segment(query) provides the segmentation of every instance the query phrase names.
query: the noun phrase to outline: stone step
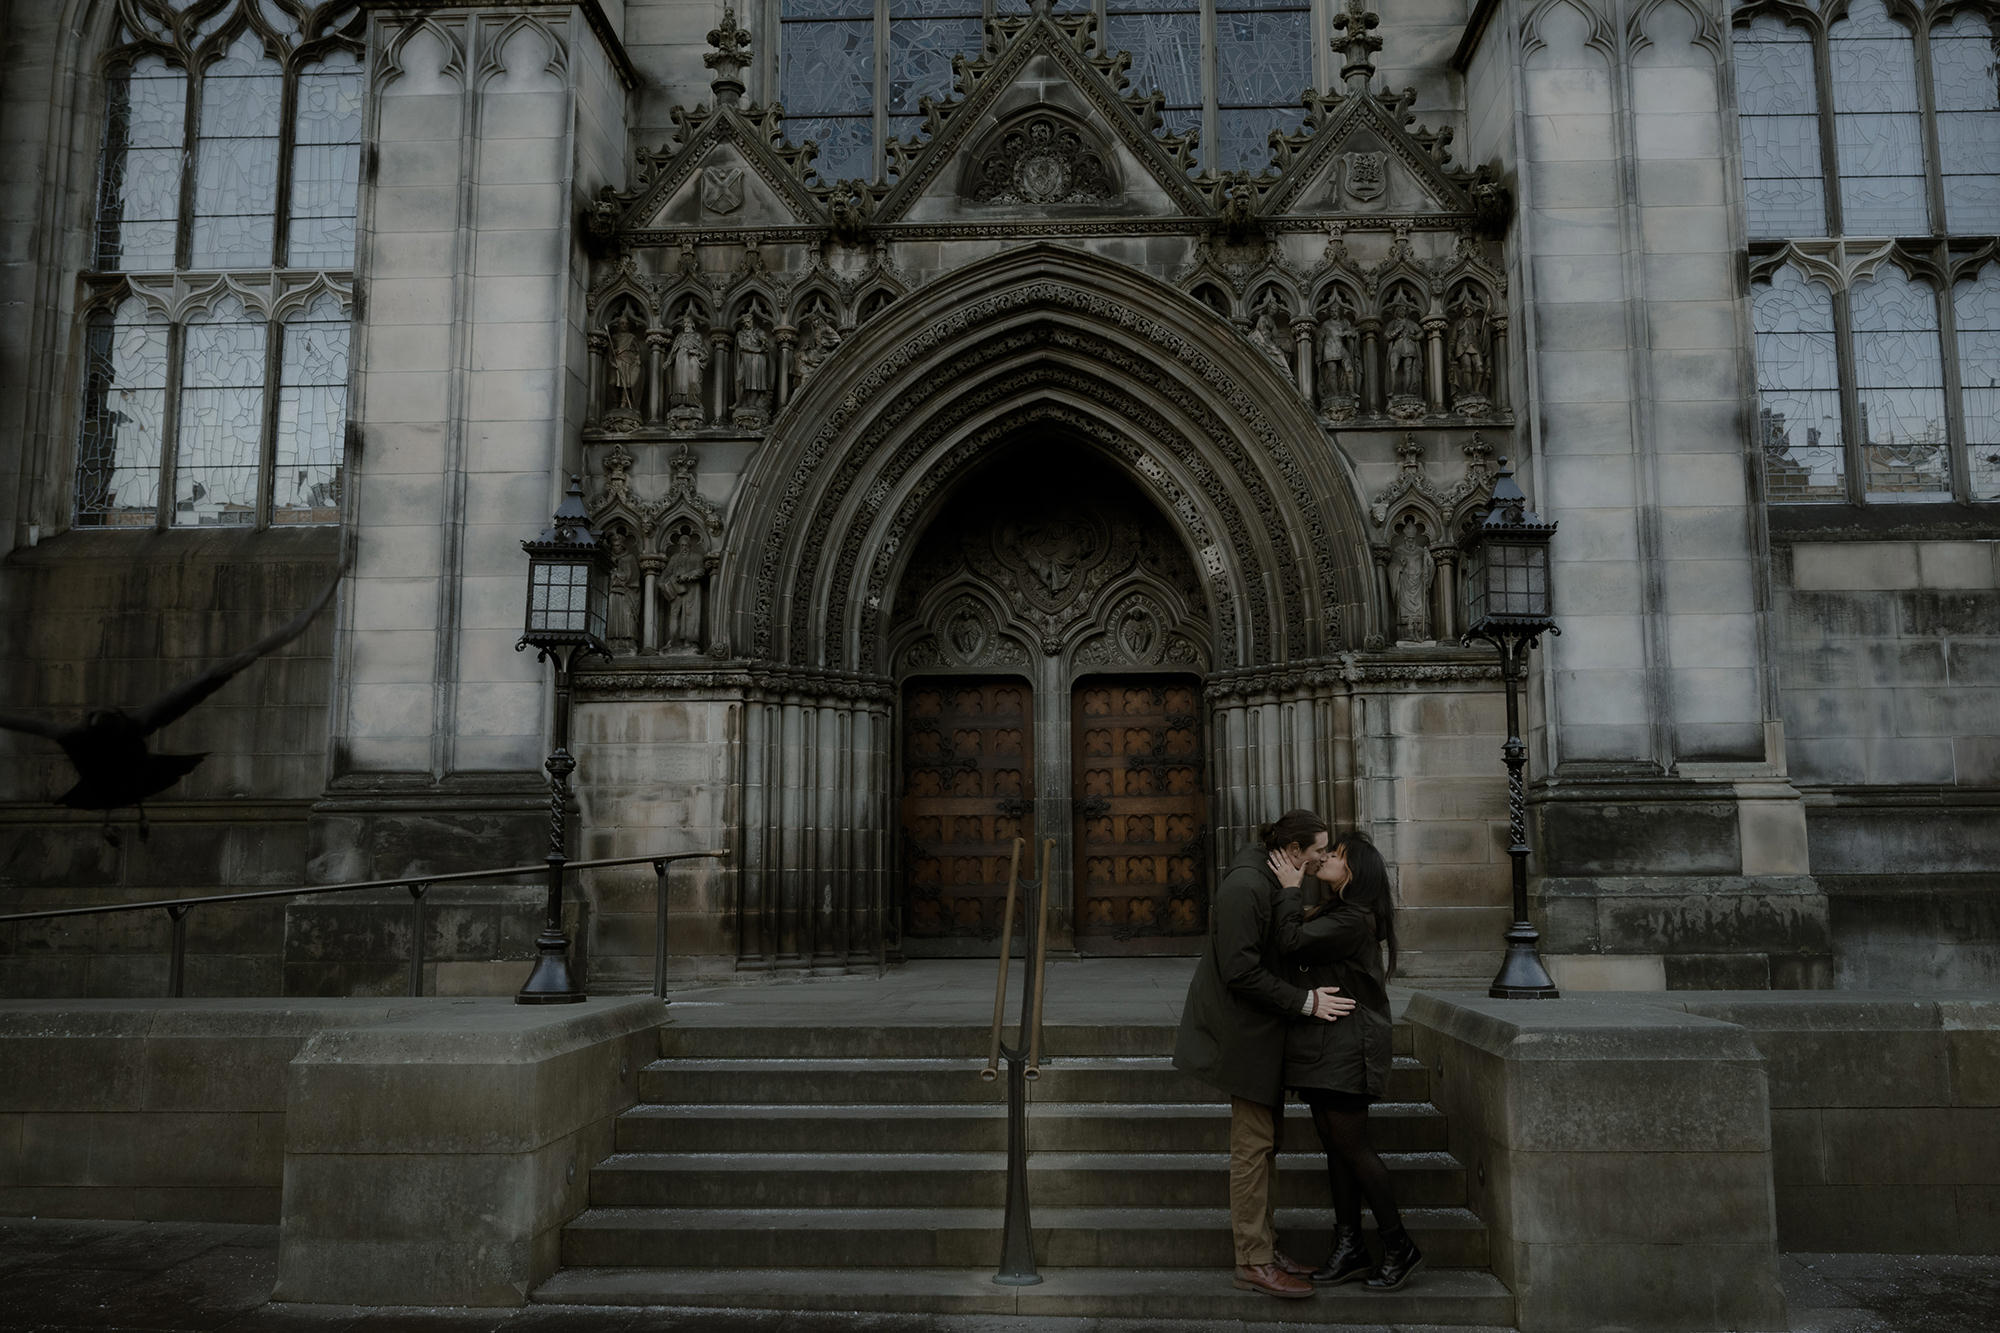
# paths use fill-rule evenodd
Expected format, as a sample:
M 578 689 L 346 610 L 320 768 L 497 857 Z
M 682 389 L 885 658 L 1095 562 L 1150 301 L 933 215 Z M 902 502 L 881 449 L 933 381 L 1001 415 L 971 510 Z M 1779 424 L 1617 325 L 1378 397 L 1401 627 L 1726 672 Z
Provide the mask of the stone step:
M 727 1059 L 784 1058 L 813 1059 L 912 1058 L 980 1058 L 990 1045 L 990 1028 L 969 1026 L 827 1026 L 800 1028 L 695 1025 L 670 1020 L 660 1031 L 660 1055 L 670 1058 Z M 1043 1030 L 1043 1051 L 1048 1058 L 1095 1056 L 1158 1056 L 1172 1052 L 1177 1029 L 1171 1025 L 1135 1025 L 1049 1024 Z M 1413 1033 L 1407 1024 L 1397 1023 L 1393 1029 L 1394 1054 L 1413 1053 Z M 1002 1034 L 1011 1042 L 1016 1032 L 1011 1020 Z
M 979 1104 L 1004 1099 L 1004 1082 L 980 1079 L 980 1059 L 877 1057 L 864 1059 L 806 1058 L 679 1058 L 654 1061 L 640 1070 L 638 1096 L 641 1103 L 788 1105 L 823 1103 L 872 1104 Z M 1072 1057 L 1049 1063 L 1029 1088 L 1030 1103 L 1039 1106 L 1056 1102 L 1218 1102 L 1215 1089 L 1173 1068 L 1169 1059 L 1157 1056 Z M 1398 1056 L 1386 1087 L 1386 1101 L 1429 1101 L 1429 1074 L 1413 1057 Z
M 592 1204 L 610 1207 L 715 1208 L 888 1208 L 1003 1207 L 1006 1197 L 1005 1153 L 838 1153 L 779 1154 L 683 1153 L 619 1154 L 594 1167 L 589 1188 Z M 1042 1153 L 1029 1158 L 1030 1197 L 1035 1205 L 1059 1208 L 1193 1208 L 1228 1196 L 1228 1156 L 1221 1153 Z M 1398 1204 L 1415 1207 L 1461 1206 L 1466 1199 L 1463 1167 L 1447 1153 L 1383 1154 L 1393 1174 Z M 1280 1154 L 1275 1197 L 1279 1206 L 1329 1206 L 1325 1160 L 1320 1154 Z
M 862 1152 L 1001 1152 L 1006 1147 L 1006 1112 L 1003 1103 L 904 1106 L 858 1105 L 743 1106 L 739 1105 L 651 1105 L 636 1107 L 617 1120 L 615 1146 L 619 1152 L 805 1152 L 827 1150 Z M 1226 1152 L 1229 1118 L 1227 1106 L 1207 1103 L 1048 1103 L 1037 1106 L 1027 1120 L 1028 1144 L 1032 1152 L 1070 1151 Z M 1447 1119 L 1428 1103 L 1381 1103 L 1370 1109 L 1371 1139 L 1384 1152 L 1442 1151 L 1447 1147 Z M 1295 1149 L 1311 1149 L 1317 1142 L 1309 1117 L 1296 1105 L 1289 1107 L 1281 1142 Z
M 902 1266 L 991 1269 L 1000 1253 L 1003 1212 L 995 1208 L 868 1208 L 730 1209 L 592 1207 L 562 1230 L 561 1264 L 582 1267 L 782 1268 L 808 1264 L 824 1269 L 867 1268 L 889 1261 Z M 1233 1261 L 1227 1208 L 1061 1208 L 1036 1202 L 1031 1214 L 1039 1262 L 1054 1267 L 1221 1269 Z M 1405 1208 L 1404 1221 L 1428 1261 L 1438 1269 L 1485 1268 L 1490 1262 L 1487 1231 L 1478 1218 L 1464 1208 Z M 1331 1209 L 1282 1208 L 1277 1214 L 1281 1244 L 1296 1257 L 1316 1263 L 1325 1257 L 1334 1220 Z
M 1421 1271 L 1401 1292 L 1371 1294 L 1355 1284 L 1326 1289 L 1302 1300 L 1281 1300 L 1232 1288 L 1227 1270 L 1043 1268 L 1041 1284 L 1025 1287 L 996 1285 L 991 1265 L 965 1269 L 908 1268 L 719 1270 L 696 1267 L 572 1270 L 559 1273 L 531 1294 L 536 1303 L 608 1306 L 652 1306 L 951 1315 L 1026 1316 L 1191 1321 L 1179 1327 L 1237 1326 L 1238 1321 L 1330 1326 L 1426 1325 L 1495 1330 L 1512 1325 L 1515 1302 L 1502 1284 L 1485 1272 L 1443 1269 Z
M 1367 1326 L 1379 1333 L 1389 1324 L 1503 1330 L 1514 1321 L 1514 1300 L 1502 1284 L 1485 1272 L 1426 1268 L 1398 1293 L 1372 1293 L 1355 1284 L 1324 1289 L 1307 1299 L 1281 1300 L 1233 1288 L 1227 1270 L 1042 1268 L 1042 1283 L 1026 1287 L 996 1285 L 992 1265 L 968 1269 L 906 1268 L 720 1270 L 694 1267 L 566 1270 L 533 1292 L 533 1302 L 564 1305 L 689 1307 L 809 1311 L 1171 1320 L 1180 1328 L 1254 1325 L 1266 1322 L 1315 1326 Z

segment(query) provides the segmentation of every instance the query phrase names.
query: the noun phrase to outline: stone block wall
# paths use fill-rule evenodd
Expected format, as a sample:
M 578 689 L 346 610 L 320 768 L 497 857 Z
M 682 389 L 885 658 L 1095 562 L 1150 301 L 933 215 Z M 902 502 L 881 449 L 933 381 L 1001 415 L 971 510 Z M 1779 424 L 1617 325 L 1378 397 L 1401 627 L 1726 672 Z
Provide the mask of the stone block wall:
M 150 741 L 156 753 L 208 752 L 200 766 L 145 807 L 151 831 L 140 837 L 132 810 L 116 812 L 111 841 L 101 816 L 52 804 L 77 779 L 69 761 L 51 741 L 0 731 L 0 913 L 297 885 L 304 871 L 307 809 L 325 782 L 335 611 L 331 608 L 299 639 L 257 663 Z M 141 704 L 191 678 L 289 619 L 321 590 L 337 566 L 339 534 L 330 528 L 264 532 L 72 533 L 16 552 L 0 565 L 0 691 L 10 706 L 61 720 L 79 720 L 89 707 Z M 166 990 L 168 923 L 163 913 L 0 926 L 0 993 L 16 995 L 160 995 Z M 188 986 L 194 994 L 275 994 L 281 991 L 283 909 L 272 903 L 210 907 L 188 918 Z
M 2000 1249 L 2000 1003 L 1986 997 L 1913 997 L 1877 992 L 1805 996 L 1761 994 L 1677 996 L 1685 1012 L 1737 1025 L 1761 1051 L 1768 1075 L 1773 1174 L 1779 1243 L 1790 1251 L 1991 1254 Z
M 1986 986 L 2000 979 L 2000 912 L 1992 872 L 2000 862 L 2000 541 L 1984 538 L 1831 541 L 1819 533 L 1777 543 L 1771 570 L 1780 612 L 1779 677 L 1791 771 L 1806 794 L 1812 870 L 1828 885 L 1841 983 L 1871 986 Z M 1814 516 L 1791 513 L 1784 521 L 1795 526 Z

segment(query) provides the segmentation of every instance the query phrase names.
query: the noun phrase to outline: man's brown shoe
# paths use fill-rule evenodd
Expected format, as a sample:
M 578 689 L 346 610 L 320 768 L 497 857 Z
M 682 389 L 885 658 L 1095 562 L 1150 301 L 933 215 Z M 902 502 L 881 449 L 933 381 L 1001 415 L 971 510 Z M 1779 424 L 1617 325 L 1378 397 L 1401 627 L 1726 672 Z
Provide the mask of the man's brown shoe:
M 1282 1271 L 1275 1263 L 1250 1266 L 1240 1265 L 1235 1268 L 1233 1284 L 1236 1288 L 1260 1291 L 1279 1298 L 1303 1298 L 1313 1295 L 1315 1289 L 1311 1283 Z
M 1308 1280 L 1313 1270 L 1309 1266 L 1303 1265 L 1292 1259 L 1283 1250 L 1273 1249 L 1273 1266 L 1291 1276 Z

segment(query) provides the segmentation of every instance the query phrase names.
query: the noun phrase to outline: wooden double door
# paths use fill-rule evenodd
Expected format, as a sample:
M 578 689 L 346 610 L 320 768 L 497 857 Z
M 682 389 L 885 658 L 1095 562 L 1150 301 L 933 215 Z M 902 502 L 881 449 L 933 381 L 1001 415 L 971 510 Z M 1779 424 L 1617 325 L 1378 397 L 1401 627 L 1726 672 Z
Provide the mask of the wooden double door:
M 1086 953 L 1192 953 L 1206 932 L 1210 885 L 1199 682 L 1190 676 L 1086 676 L 1064 698 L 1044 702 L 1019 678 L 950 677 L 913 680 L 904 688 L 901 750 L 905 949 L 912 954 L 991 954 L 998 950 L 1012 839 L 1027 839 L 1021 876 L 1031 878 L 1042 837 L 1056 837 L 1051 905 L 1051 936 Z

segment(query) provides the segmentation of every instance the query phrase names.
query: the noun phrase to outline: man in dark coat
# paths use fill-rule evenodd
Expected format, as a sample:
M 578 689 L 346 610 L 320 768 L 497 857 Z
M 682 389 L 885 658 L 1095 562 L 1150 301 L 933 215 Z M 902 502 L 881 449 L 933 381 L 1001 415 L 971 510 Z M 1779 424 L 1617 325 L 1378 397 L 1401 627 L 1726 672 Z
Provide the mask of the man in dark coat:
M 1277 1144 L 1276 1129 L 1282 1105 L 1286 1024 L 1297 1021 L 1333 1021 L 1354 1007 L 1333 988 L 1304 989 L 1283 979 L 1275 968 L 1280 958 L 1276 903 L 1281 888 L 1268 863 L 1271 851 L 1281 852 L 1294 865 L 1306 866 L 1325 851 L 1328 825 L 1311 811 L 1293 810 L 1260 831 L 1260 841 L 1237 856 L 1214 895 L 1208 941 L 1190 983 L 1175 1047 L 1174 1066 L 1227 1094 L 1231 1098 L 1230 1206 L 1236 1265 L 1234 1285 L 1283 1297 L 1311 1296 L 1308 1269 L 1290 1261 L 1276 1249 L 1271 1196 Z

